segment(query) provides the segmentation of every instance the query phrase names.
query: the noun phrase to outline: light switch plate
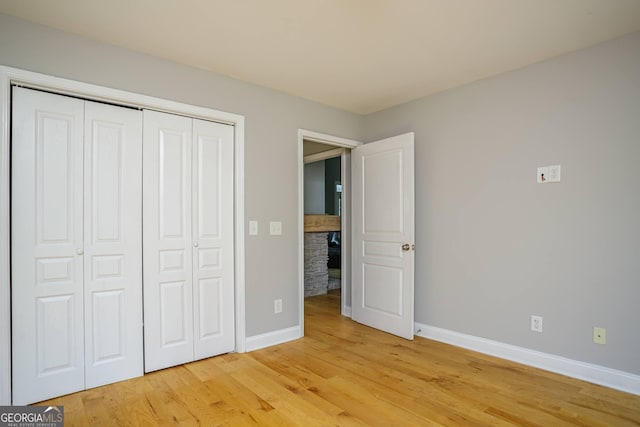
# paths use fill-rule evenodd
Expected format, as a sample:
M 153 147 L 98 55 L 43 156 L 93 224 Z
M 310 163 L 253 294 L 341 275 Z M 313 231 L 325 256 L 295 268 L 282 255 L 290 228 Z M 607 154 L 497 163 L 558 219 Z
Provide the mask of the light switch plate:
M 541 184 L 552 183 L 556 183 L 560 182 L 561 178 L 561 165 L 550 165 L 552 166 L 538 167 L 537 170 L 537 183 Z
M 548 166 L 548 182 L 560 182 L 561 174 L 561 165 L 555 165 L 551 166 Z
M 548 172 L 549 168 L 547 167 L 538 167 L 537 170 L 537 183 L 541 184 L 549 182 L 548 181 L 548 177 L 549 173 Z
M 250 221 L 249 222 L 249 235 L 253 235 L 252 236 L 258 235 L 258 221 L 252 220 Z
M 271 221 L 270 224 L 270 235 L 282 235 L 282 222 L 280 221 Z

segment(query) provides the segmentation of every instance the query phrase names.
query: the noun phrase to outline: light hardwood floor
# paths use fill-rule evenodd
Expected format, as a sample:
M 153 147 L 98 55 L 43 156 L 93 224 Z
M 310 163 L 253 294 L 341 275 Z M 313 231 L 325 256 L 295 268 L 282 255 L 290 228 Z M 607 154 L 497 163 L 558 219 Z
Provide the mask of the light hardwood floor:
M 410 342 L 355 323 L 339 315 L 339 297 L 333 294 L 306 299 L 305 308 L 306 337 L 300 340 L 245 354 L 229 354 L 149 374 L 142 377 L 54 399 L 40 404 L 64 405 L 66 426 L 165 425 L 258 425 L 327 426 L 332 425 L 417 426 L 440 425 L 496 426 L 505 425 L 532 426 L 640 426 L 640 396 L 624 393 L 418 337 Z

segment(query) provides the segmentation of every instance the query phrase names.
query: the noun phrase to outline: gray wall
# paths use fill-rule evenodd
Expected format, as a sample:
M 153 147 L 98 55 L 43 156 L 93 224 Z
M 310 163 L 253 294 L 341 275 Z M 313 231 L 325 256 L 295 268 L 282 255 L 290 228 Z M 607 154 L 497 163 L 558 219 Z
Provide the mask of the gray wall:
M 360 116 L 331 108 L 312 102 L 208 72 L 180 65 L 33 24 L 7 15 L 0 15 L 0 65 L 4 65 L 225 111 L 245 115 L 245 218 L 259 220 L 260 235 L 246 237 L 246 291 L 247 337 L 298 325 L 297 243 L 297 130 L 302 128 L 360 140 L 362 120 Z M 283 236 L 269 236 L 266 232 L 269 220 L 283 221 Z M 283 298 L 283 314 L 273 314 L 274 298 Z
M 304 214 L 325 214 L 325 161 L 316 161 L 318 162 L 308 163 L 304 165 Z
M 338 208 L 336 186 L 336 182 L 341 183 L 341 158 L 339 157 L 329 159 L 325 160 L 325 213 L 334 215 L 338 215 Z
M 416 134 L 416 322 L 640 374 L 640 140 L 640 32 L 604 44 L 429 97 L 366 117 L 366 141 L 411 131 Z M 535 184 L 536 166 L 562 164 L 562 183 L 539 185 Z M 592 326 L 607 327 L 607 345 L 592 344 Z M 543 334 L 529 331 L 531 314 L 544 316 Z
M 297 129 L 302 128 L 349 138 L 372 140 L 410 131 L 416 132 L 416 244 L 416 321 L 423 323 L 640 374 L 640 309 L 640 190 L 640 33 L 365 117 L 366 118 L 197 69 L 190 68 L 0 15 L 0 64 L 245 115 L 246 120 L 245 197 L 246 218 L 260 221 L 260 235 L 246 237 L 247 336 L 297 326 L 297 188 Z M 535 185 L 535 167 L 562 163 L 561 184 Z M 607 346 L 597 346 L 591 343 L 593 325 L 607 327 Z M 265 231 L 269 220 L 283 220 L 283 236 L 270 237 Z M 541 335 L 529 331 L 530 314 L 544 316 L 544 331 Z M 273 315 L 273 298 L 283 298 L 283 314 Z

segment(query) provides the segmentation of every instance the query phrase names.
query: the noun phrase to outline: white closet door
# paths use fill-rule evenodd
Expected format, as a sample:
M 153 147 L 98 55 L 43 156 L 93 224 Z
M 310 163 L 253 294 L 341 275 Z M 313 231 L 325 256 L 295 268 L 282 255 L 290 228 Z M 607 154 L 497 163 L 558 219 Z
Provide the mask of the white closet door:
M 85 333 L 86 389 L 142 375 L 143 369 L 142 313 L 142 214 L 141 210 L 142 190 L 142 111 L 91 102 L 86 102 L 85 107 L 84 243 L 85 299 Z
M 12 132 L 12 340 L 13 404 L 27 404 L 84 389 L 83 244 L 83 118 L 84 102 L 76 99 L 20 88 L 13 89 Z
M 145 371 L 149 372 L 193 360 L 192 244 L 191 209 L 192 204 L 191 171 L 192 120 L 185 117 L 144 110 L 143 160 L 143 231 L 144 313 Z
M 194 359 L 199 359 L 232 351 L 235 347 L 234 316 L 234 275 L 233 214 L 233 146 L 234 130 L 232 126 L 200 120 L 193 120 L 194 147 L 193 152 L 193 231 L 194 253 L 193 260 L 194 306 Z

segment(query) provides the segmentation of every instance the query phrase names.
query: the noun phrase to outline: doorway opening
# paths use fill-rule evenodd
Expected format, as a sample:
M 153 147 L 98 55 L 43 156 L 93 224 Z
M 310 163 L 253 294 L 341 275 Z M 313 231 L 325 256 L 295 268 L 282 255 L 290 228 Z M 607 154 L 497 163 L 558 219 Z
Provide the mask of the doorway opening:
M 304 141 L 304 226 L 304 298 L 330 293 L 339 296 L 341 292 L 342 263 L 341 258 L 341 207 L 342 197 L 341 160 L 342 149 L 335 153 L 334 147 L 309 141 Z M 317 157 L 324 158 L 319 161 Z
M 351 244 L 350 240 L 351 228 L 350 208 L 351 149 L 361 144 L 360 142 L 303 130 L 299 130 L 299 137 L 299 268 L 299 307 L 300 335 L 304 336 L 304 297 L 331 293 L 340 295 L 341 315 L 351 317 Z

